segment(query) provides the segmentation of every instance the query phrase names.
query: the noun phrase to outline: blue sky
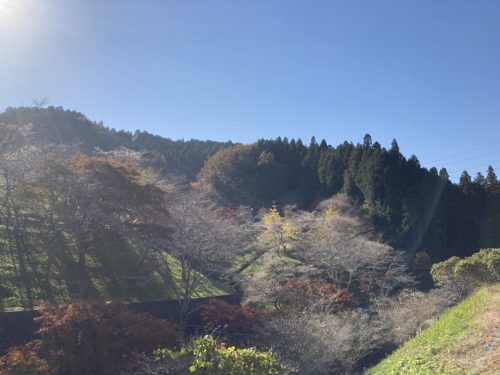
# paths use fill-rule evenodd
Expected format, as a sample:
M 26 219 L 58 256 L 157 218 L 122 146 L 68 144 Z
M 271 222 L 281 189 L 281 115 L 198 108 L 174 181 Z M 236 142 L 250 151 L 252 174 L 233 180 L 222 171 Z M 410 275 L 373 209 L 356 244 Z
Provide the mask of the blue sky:
M 396 137 L 404 155 L 416 154 L 424 166 L 447 167 L 454 178 L 465 168 L 474 173 L 492 164 L 500 174 L 500 1 L 426 0 L 264 1 L 40 0 L 0 0 L 0 110 L 8 106 L 30 105 L 34 99 L 48 98 L 51 105 L 78 110 L 109 127 L 130 130 L 140 129 L 172 138 L 230 140 L 245 143 L 276 136 L 301 137 L 306 144 L 313 135 L 334 145 L 347 140 L 357 142 L 368 132 L 385 147 Z

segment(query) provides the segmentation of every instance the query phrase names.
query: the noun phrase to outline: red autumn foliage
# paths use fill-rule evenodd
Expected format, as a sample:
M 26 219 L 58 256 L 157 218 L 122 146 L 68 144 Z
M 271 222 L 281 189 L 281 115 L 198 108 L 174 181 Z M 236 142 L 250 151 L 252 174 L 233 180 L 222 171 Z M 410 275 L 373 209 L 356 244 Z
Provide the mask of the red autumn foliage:
M 221 216 L 222 217 L 229 219 L 235 219 L 236 217 L 236 211 L 234 208 L 230 207 L 223 207 L 219 209 L 218 212 Z
M 45 375 L 50 374 L 47 362 L 40 358 L 37 353 L 37 349 L 40 343 L 37 339 L 21 347 L 11 348 L 5 356 L 0 358 L 0 373 L 8 375 Z
M 337 288 L 334 284 L 322 282 L 316 282 L 294 278 L 291 278 L 279 288 L 275 296 L 276 304 L 280 309 L 297 309 L 302 310 L 312 306 L 321 307 L 330 311 L 339 312 L 354 307 L 356 303 L 354 296 L 345 289 Z
M 126 175 L 129 179 L 135 182 L 137 181 L 139 175 L 136 164 L 132 161 L 123 162 L 113 159 L 96 156 L 88 156 L 81 153 L 76 153 L 66 164 L 73 172 L 79 175 L 83 175 L 89 173 L 94 173 L 107 166 Z
M 260 319 L 265 317 L 267 313 L 260 312 L 254 309 L 242 307 L 218 300 L 216 300 L 202 307 L 201 315 L 205 324 L 206 329 L 211 330 L 219 329 L 228 334 L 235 333 L 245 333 L 252 332 L 254 326 L 258 321 Z
M 133 358 L 133 354 L 139 352 L 149 352 L 159 347 L 172 347 L 177 344 L 176 339 L 177 335 L 175 327 L 169 322 L 154 318 L 147 314 L 140 314 L 128 310 L 125 305 L 118 303 L 105 304 L 97 302 L 78 301 L 66 306 L 54 307 L 45 304 L 40 307 L 41 316 L 35 319 L 42 325 L 38 332 L 39 338 L 21 347 L 12 349 L 0 361 L 0 373 L 10 375 L 25 374 L 50 375 L 54 374 L 83 375 L 101 374 L 105 375 L 118 374 Z

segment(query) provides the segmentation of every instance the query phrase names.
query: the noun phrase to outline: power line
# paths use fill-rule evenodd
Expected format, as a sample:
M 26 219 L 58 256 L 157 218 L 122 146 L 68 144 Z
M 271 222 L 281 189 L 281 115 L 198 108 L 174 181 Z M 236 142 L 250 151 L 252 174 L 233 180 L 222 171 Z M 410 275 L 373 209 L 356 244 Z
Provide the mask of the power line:
M 500 150 L 495 150 L 495 151 L 479 155 L 461 159 L 454 160 L 449 162 L 445 162 L 446 165 L 454 164 L 471 160 L 479 159 L 488 156 L 498 154 L 500 153 Z
M 461 152 L 453 154 L 436 159 L 428 161 L 422 162 L 425 164 L 429 164 L 448 159 L 452 158 L 476 151 L 481 150 L 487 147 L 494 145 L 500 144 L 500 141 L 496 140 L 496 141 L 480 146 L 470 149 L 465 150 Z
M 470 171 L 471 169 L 483 167 L 485 166 L 485 164 L 493 166 L 495 164 L 500 163 L 500 159 L 493 161 L 481 164 L 482 165 L 471 166 L 467 168 L 457 170 L 453 171 L 447 173 L 452 174 L 463 172 L 464 170 L 468 170 Z

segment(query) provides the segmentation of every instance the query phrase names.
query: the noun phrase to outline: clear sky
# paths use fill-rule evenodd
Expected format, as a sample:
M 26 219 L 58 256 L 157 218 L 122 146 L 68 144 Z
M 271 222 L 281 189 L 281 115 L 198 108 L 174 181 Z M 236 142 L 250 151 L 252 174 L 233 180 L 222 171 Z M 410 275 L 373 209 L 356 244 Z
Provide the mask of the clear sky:
M 0 111 L 8 106 L 31 105 L 34 99 L 48 98 L 50 104 L 80 111 L 109 127 L 130 130 L 140 129 L 172 138 L 228 140 L 247 143 L 257 139 L 281 136 L 300 138 L 307 144 L 312 134 L 334 145 L 346 140 L 359 142 L 366 132 L 386 147 L 396 137 L 404 155 L 416 154 L 424 166 L 447 167 L 454 178 L 465 168 L 474 173 L 492 163 L 500 176 L 500 1 L 496 0 L 368 0 L 324 1 L 292 0 L 228 1 L 106 0 L 0 0 Z

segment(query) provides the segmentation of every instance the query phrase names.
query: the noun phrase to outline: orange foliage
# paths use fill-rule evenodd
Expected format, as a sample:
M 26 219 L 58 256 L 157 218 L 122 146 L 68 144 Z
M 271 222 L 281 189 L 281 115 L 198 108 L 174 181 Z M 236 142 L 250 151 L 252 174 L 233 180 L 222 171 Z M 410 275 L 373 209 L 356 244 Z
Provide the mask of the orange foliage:
M 252 331 L 255 323 L 260 319 L 266 316 L 265 313 L 231 304 L 218 300 L 216 300 L 202 307 L 201 315 L 207 329 L 210 330 L 220 329 L 225 333 L 243 333 Z
M 98 374 L 109 375 L 119 373 L 133 358 L 134 353 L 149 352 L 160 347 L 172 347 L 176 345 L 177 332 L 174 326 L 169 322 L 151 317 L 147 314 L 138 314 L 127 309 L 123 304 L 117 303 L 108 304 L 95 302 L 77 301 L 66 306 L 54 307 L 45 304 L 40 307 L 41 316 L 35 319 L 42 325 L 38 332 L 40 339 L 31 342 L 22 347 L 12 349 L 0 362 L 0 374 L 35 374 L 39 375 L 60 374 L 78 374 L 85 375 Z
M 0 358 L 0 373 L 8 375 L 43 375 L 50 374 L 48 366 L 46 362 L 38 357 L 36 350 L 39 345 L 39 341 L 34 341 L 21 347 L 12 348 L 5 356 Z
M 337 288 L 334 284 L 322 282 L 316 282 L 294 278 L 291 278 L 284 284 L 280 288 L 276 294 L 276 299 L 277 305 L 283 308 L 288 308 L 303 309 L 311 305 L 320 304 L 329 310 L 339 312 L 351 308 L 355 305 L 355 300 L 352 294 L 345 289 Z
M 96 171 L 103 167 L 109 167 L 126 175 L 131 180 L 136 182 L 139 175 L 136 163 L 130 160 L 122 162 L 115 159 L 98 156 L 90 156 L 80 153 L 76 153 L 65 165 L 78 175 L 82 175 Z
M 196 181 L 194 181 L 190 182 L 190 185 L 191 189 L 195 189 L 193 190 L 200 189 L 202 187 L 202 183 L 198 180 Z
M 222 207 L 217 211 L 220 216 L 220 217 L 228 219 L 235 219 L 236 217 L 236 209 L 235 209 L 231 207 Z

